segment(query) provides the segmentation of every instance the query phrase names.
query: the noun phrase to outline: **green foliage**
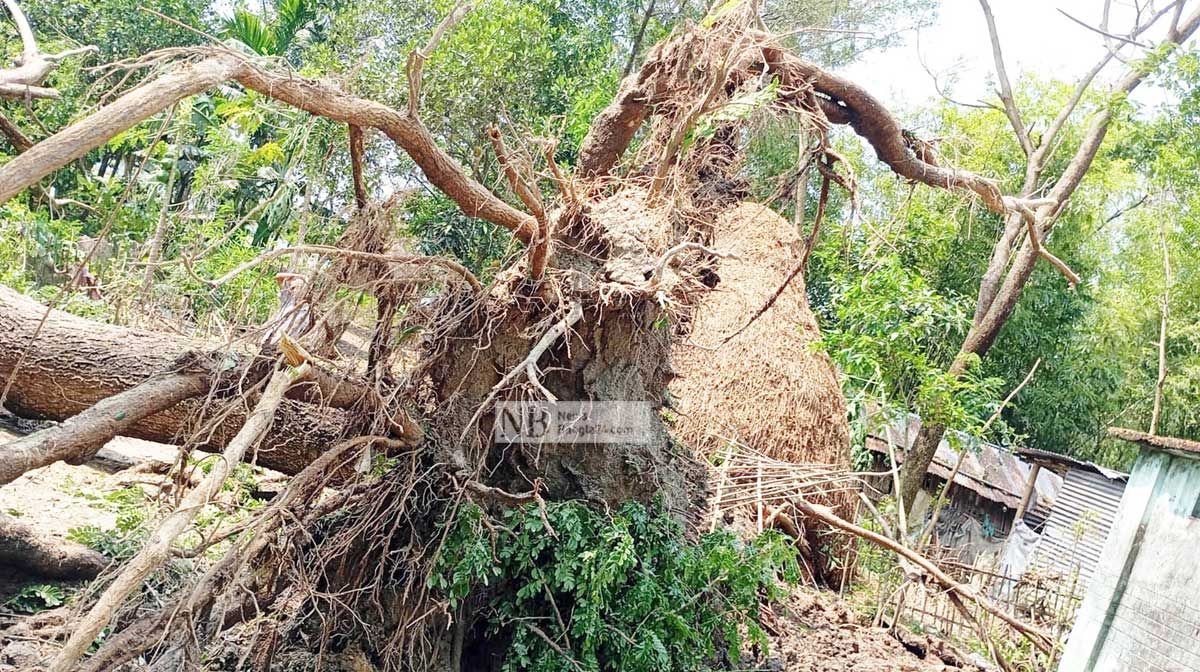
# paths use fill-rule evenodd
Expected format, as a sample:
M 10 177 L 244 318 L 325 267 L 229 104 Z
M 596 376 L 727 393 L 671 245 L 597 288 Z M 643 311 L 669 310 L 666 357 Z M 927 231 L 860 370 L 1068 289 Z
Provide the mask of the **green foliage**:
M 485 522 L 483 511 L 473 506 L 464 509 L 449 532 L 430 578 L 431 587 L 447 596 L 455 610 L 484 587 L 489 588 L 485 618 L 492 636 L 509 641 L 504 670 L 684 670 L 708 669 L 721 655 L 735 661 L 747 641 L 765 647 L 766 637 L 756 621 L 760 599 L 774 599 L 781 594 L 780 580 L 794 582 L 800 574 L 794 547 L 775 533 L 766 534 L 746 545 L 727 532 L 705 535 L 697 544 L 686 543 L 679 524 L 656 507 L 652 511 L 635 503 L 626 504 L 610 519 L 578 502 L 547 504 L 545 523 L 536 505 L 510 510 L 498 521 Z M 539 630 L 572 656 L 568 661 L 532 628 Z
M 116 515 L 115 525 L 107 530 L 94 525 L 79 526 L 68 530 L 67 538 L 87 546 L 114 560 L 127 560 L 135 555 L 149 534 L 148 524 L 155 509 L 140 488 L 132 487 L 111 492 L 99 498 L 92 496 L 88 498 L 97 500 L 99 506 L 114 511 Z
M 409 232 L 419 240 L 421 253 L 433 255 L 448 255 L 456 258 L 473 271 L 487 278 L 498 268 L 499 263 L 510 249 L 515 250 L 516 246 L 509 232 L 488 222 L 466 216 L 454 202 L 438 191 L 434 194 L 411 199 L 406 204 L 408 226 Z
M 849 275 L 831 284 L 829 302 L 832 309 L 824 329 L 824 347 L 830 352 L 846 379 L 847 396 L 854 401 L 854 408 L 864 416 L 871 401 L 911 410 L 927 420 L 968 431 L 983 424 L 997 402 L 1003 380 L 982 375 L 978 357 L 971 357 L 964 375 L 949 376 L 946 369 L 955 345 L 964 337 L 969 325 L 969 302 L 962 297 L 941 295 L 913 272 L 901 266 L 894 257 L 884 257 L 864 276 Z
M 19 592 L 4 603 L 5 606 L 16 611 L 26 613 L 35 613 L 43 610 L 60 606 L 64 603 L 65 597 L 64 591 L 59 586 L 44 584 L 36 584 L 23 587 Z
M 309 29 L 320 18 L 312 0 L 277 0 L 273 9 L 273 18 L 266 18 L 242 8 L 234 10 L 233 15 L 223 20 L 223 36 L 237 40 L 257 54 L 267 56 L 284 56 L 302 38 L 309 35 Z

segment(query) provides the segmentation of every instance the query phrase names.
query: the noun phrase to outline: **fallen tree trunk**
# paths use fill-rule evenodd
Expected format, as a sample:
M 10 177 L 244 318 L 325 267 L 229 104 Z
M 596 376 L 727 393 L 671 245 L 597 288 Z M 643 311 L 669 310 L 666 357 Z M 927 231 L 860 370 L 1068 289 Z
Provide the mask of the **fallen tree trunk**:
M 0 485 L 31 468 L 96 450 L 95 441 L 114 434 L 178 445 L 200 430 L 191 445 L 206 450 L 220 450 L 229 443 L 249 412 L 241 400 L 219 421 L 207 427 L 200 423 L 208 384 L 196 393 L 199 382 L 163 376 L 191 354 L 207 350 L 207 344 L 171 334 L 147 332 L 95 322 L 60 311 L 52 310 L 8 288 L 0 285 L 0 375 L 1 387 L 12 377 L 4 407 L 22 417 L 67 422 L 0 448 Z M 286 398 L 279 408 L 278 421 L 250 459 L 265 467 L 290 474 L 297 473 L 352 429 L 351 411 Z M 151 380 L 161 381 L 147 388 L 158 396 L 154 399 L 134 391 Z M 39 455 L 38 442 L 43 441 L 40 461 L 28 463 L 30 448 Z M 184 399 L 180 403 L 169 404 L 168 393 Z M 61 445 L 53 445 L 55 438 L 70 437 Z M 134 408 L 135 399 L 150 405 Z M 106 400 L 101 408 L 88 410 Z
M 94 579 L 109 563 L 103 555 L 81 544 L 68 540 L 52 538 L 9 516 L 0 515 L 0 566 L 13 567 L 48 579 L 71 580 Z
M 201 395 L 209 390 L 211 378 L 205 372 L 179 372 L 153 376 L 142 383 L 106 399 L 60 424 L 42 430 L 0 446 L 0 485 L 9 483 L 28 471 L 60 461 L 81 464 L 91 459 L 102 446 L 114 436 L 124 433 L 139 421 L 170 408 L 184 400 Z

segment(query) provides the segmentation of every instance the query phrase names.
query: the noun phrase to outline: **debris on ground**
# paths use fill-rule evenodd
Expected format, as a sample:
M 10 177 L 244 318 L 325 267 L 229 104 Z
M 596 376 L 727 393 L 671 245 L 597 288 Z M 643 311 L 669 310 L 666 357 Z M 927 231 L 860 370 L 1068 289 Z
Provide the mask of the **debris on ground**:
M 992 668 L 981 666 L 949 643 L 899 628 L 892 631 L 865 623 L 848 605 L 832 592 L 798 588 L 785 599 L 773 605 L 765 620 L 769 635 L 771 648 L 763 668 L 783 672 L 941 672 L 955 670 L 986 672 Z

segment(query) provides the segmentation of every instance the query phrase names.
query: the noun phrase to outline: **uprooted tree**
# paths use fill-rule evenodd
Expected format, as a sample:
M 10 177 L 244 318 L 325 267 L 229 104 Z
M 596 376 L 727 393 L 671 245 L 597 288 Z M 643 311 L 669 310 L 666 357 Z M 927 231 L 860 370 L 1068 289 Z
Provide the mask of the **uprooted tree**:
M 817 142 L 808 157 L 828 185 L 853 186 L 826 141 L 831 126 L 849 125 L 899 177 L 934 187 L 964 191 L 1012 222 L 1013 235 L 1041 226 L 1037 208 L 1057 208 L 1032 192 L 1006 197 L 990 179 L 938 164 L 878 101 L 857 85 L 791 54 L 759 26 L 752 3 L 726 6 L 653 48 L 592 124 L 571 175 L 555 164 L 552 141 L 540 141 L 541 153 L 515 151 L 496 128 L 488 131 L 518 209 L 487 189 L 439 147 L 420 119 L 422 64 L 467 9 L 456 10 L 408 60 L 408 108 L 396 110 L 221 45 L 153 54 L 121 67 L 153 71 L 136 86 L 0 166 L 0 201 L 7 200 L 127 129 L 198 93 L 229 83 L 349 126 L 358 208 L 338 245 L 273 249 L 230 275 L 295 254 L 328 260 L 294 282 L 274 318 L 228 345 L 90 323 L 0 288 L 0 400 L 15 413 L 62 423 L 0 446 L 0 483 L 57 460 L 83 461 L 118 433 L 155 439 L 221 454 L 218 462 L 72 626 L 52 670 L 75 669 L 104 628 L 112 630 L 82 669 L 107 670 L 154 647 L 169 667 L 218 651 L 229 628 L 247 628 L 256 670 L 290 649 L 319 649 L 332 637 L 360 637 L 386 667 L 446 665 L 460 657 L 469 628 L 455 623 L 425 579 L 445 527 L 467 499 L 488 508 L 568 498 L 606 504 L 659 498 L 683 520 L 704 508 L 704 469 L 671 435 L 709 452 L 734 439 L 783 458 L 845 465 L 849 457 L 845 407 L 830 360 L 807 345 L 819 337 L 803 291 L 803 271 L 823 215 L 806 237 L 764 206 L 750 204 L 739 170 L 742 117 L 712 115 L 740 96 L 772 88 L 770 110 L 801 119 Z M 410 156 L 429 181 L 468 214 L 509 230 L 528 250 L 486 286 L 450 259 L 407 254 L 395 247 L 393 200 L 372 203 L 361 185 L 362 138 L 380 132 Z M 287 489 L 240 531 L 224 557 L 162 607 L 147 611 L 122 608 L 144 579 L 168 558 L 174 541 L 236 462 L 245 458 L 294 475 Z M 497 445 L 490 436 L 498 402 L 518 400 L 644 401 L 661 408 L 670 396 L 680 418 L 676 426 L 655 415 L 644 442 Z M 332 347 L 347 326 L 337 289 L 361 287 L 375 297 L 379 312 L 365 357 L 333 359 Z M 389 455 L 393 466 L 381 479 L 360 479 L 354 471 L 364 452 Z M 401 358 L 394 335 L 416 325 L 421 345 Z M 814 573 L 833 583 L 838 577 L 820 557 L 837 549 L 817 549 Z M 554 198 L 543 195 L 541 174 L 554 186 Z M 399 311 L 423 298 L 421 310 Z M 231 278 L 202 279 L 215 287 Z

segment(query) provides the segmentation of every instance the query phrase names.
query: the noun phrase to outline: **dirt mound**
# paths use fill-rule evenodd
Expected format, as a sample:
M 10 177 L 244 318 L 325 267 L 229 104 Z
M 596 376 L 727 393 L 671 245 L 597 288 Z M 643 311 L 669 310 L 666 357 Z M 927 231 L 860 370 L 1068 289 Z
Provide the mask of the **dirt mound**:
M 981 672 L 986 670 L 967 661 L 967 657 L 945 643 L 897 629 L 896 633 L 859 623 L 851 610 L 831 593 L 819 593 L 809 590 L 798 590 L 781 603 L 774 605 L 767 619 L 771 642 L 770 654 L 764 668 L 791 672 L 942 672 L 950 670 L 966 670 Z

